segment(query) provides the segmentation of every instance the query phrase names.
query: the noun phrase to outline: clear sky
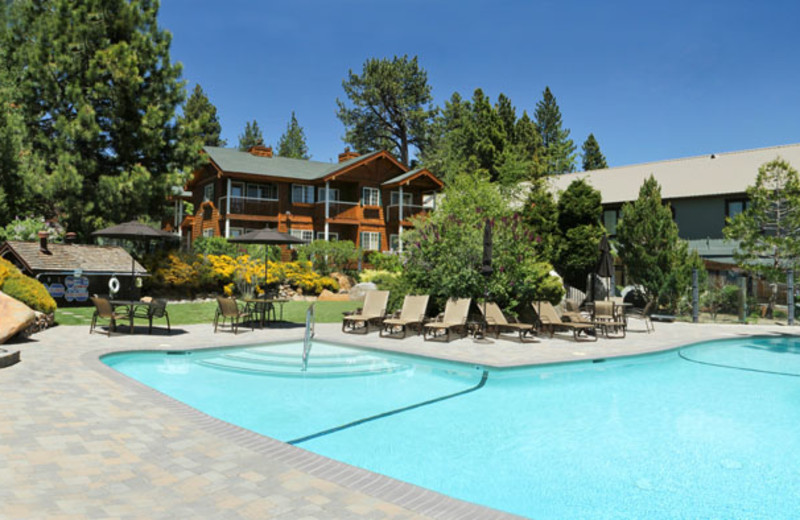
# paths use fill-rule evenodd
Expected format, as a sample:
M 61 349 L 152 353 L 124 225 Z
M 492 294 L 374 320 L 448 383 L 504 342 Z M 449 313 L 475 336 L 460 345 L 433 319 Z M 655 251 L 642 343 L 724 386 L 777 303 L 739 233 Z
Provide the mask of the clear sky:
M 219 111 L 224 137 L 234 147 L 248 120 L 257 120 L 268 144 L 276 144 L 294 110 L 305 131 L 312 159 L 333 162 L 344 147 L 344 128 L 336 116 L 336 98 L 345 98 L 341 84 L 350 69 L 359 72 L 368 57 L 417 56 L 427 73 L 437 106 L 457 91 L 467 98 L 479 86 L 495 101 L 501 91 L 509 97 L 520 115 L 523 109 L 532 115 L 546 85 L 551 88 L 560 107 L 563 120 L 579 150 L 589 133 L 594 133 L 610 165 L 614 166 L 800 142 L 800 1 L 581 1 L 301 0 L 269 1 L 224 0 L 162 0 L 159 24 L 173 33 L 172 60 L 181 62 L 189 91 L 199 82 Z

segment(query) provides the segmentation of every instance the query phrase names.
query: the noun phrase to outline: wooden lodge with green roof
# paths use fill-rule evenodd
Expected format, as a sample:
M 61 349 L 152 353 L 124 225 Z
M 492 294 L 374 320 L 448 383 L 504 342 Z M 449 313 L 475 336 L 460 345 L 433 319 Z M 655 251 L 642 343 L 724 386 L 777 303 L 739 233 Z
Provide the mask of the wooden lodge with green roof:
M 409 217 L 423 215 L 435 208 L 437 192 L 441 189 L 443 183 L 426 168 L 411 170 L 384 150 L 363 155 L 347 150 L 339 156 L 339 162 L 335 164 L 316 161 L 274 157 L 271 147 L 255 146 L 246 151 L 216 147 L 204 147 L 209 161 L 195 171 L 186 186 L 195 209 L 194 215 L 180 217 L 179 232 L 188 243 L 201 236 L 234 237 L 252 230 L 270 227 L 306 240 L 349 240 L 366 250 L 403 250 L 400 234 L 404 228 L 413 226 Z

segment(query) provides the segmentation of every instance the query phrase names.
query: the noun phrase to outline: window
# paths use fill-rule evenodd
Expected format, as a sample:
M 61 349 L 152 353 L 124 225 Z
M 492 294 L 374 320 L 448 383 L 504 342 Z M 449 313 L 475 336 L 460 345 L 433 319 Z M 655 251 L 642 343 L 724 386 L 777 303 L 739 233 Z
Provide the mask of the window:
M 231 192 L 229 195 L 233 198 L 240 198 L 244 197 L 244 183 L 231 183 Z
M 207 184 L 206 184 L 203 189 L 203 202 L 208 201 L 213 201 L 214 195 L 214 183 L 212 182 Z
M 398 251 L 399 249 L 399 235 L 397 234 L 390 234 L 390 241 L 389 239 L 390 245 L 390 249 L 393 251 Z
M 328 233 L 329 239 L 329 241 L 337 241 L 339 240 L 339 236 L 338 232 L 330 232 Z M 325 238 L 325 233 L 323 232 L 317 232 L 316 236 L 317 240 L 324 240 Z
M 257 184 L 247 183 L 247 197 L 253 199 L 274 200 L 278 200 L 278 190 L 276 185 L 272 184 Z
M 362 205 L 379 206 L 380 204 L 380 193 L 377 188 L 367 187 L 362 187 Z
M 422 203 L 423 208 L 435 208 L 436 204 L 436 192 L 428 192 L 423 194 Z
M 292 203 L 314 203 L 314 186 L 306 185 L 292 184 Z
M 329 191 L 329 201 L 340 201 L 340 190 L 337 188 L 330 188 Z M 326 188 L 318 188 L 317 193 L 317 199 L 320 203 L 325 201 L 325 194 Z
M 214 237 L 214 229 L 212 228 L 205 228 L 207 229 L 203 229 L 202 236 L 207 238 Z
M 390 205 L 399 205 L 400 197 L 400 191 L 392 191 L 390 195 Z M 403 205 L 412 205 L 412 194 L 404 191 L 403 196 Z
M 603 223 L 607 231 L 610 236 L 615 236 L 616 234 L 619 209 L 608 209 L 603 211 Z
M 742 199 L 736 200 L 726 200 L 726 217 L 733 218 L 737 215 L 743 212 L 747 209 L 748 205 L 746 200 Z
M 360 243 L 362 250 L 367 250 L 376 251 L 380 250 L 380 232 L 361 232 L 360 237 Z
M 313 230 L 307 230 L 293 229 L 289 231 L 292 236 L 296 237 L 308 242 L 312 241 L 314 238 L 314 234 Z
M 231 227 L 229 230 L 229 238 L 237 237 L 240 236 L 245 233 L 245 232 L 244 228 L 240 227 Z

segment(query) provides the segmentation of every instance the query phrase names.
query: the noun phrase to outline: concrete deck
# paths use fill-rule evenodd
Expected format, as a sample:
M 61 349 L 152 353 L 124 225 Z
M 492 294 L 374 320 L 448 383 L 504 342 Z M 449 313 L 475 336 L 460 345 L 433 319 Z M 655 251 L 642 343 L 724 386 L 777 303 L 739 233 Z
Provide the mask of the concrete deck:
M 0 370 L 0 519 L 138 518 L 511 518 L 504 514 L 340 463 L 216 420 L 133 381 L 100 363 L 101 353 L 138 349 L 187 349 L 301 339 L 303 330 L 297 327 L 213 334 L 209 325 L 179 327 L 172 335 L 120 334 L 110 337 L 88 334 L 88 326 L 56 327 L 7 348 L 20 350 L 22 362 Z M 379 338 L 375 331 L 366 336 L 343 335 L 336 324 L 317 325 L 318 339 L 496 367 L 507 367 L 606 358 L 668 349 L 693 342 L 744 335 L 797 333 L 798 329 L 779 326 L 699 325 L 658 323 L 654 334 L 630 332 L 627 339 L 602 339 L 594 343 L 576 343 L 567 335 L 527 345 L 507 338 L 482 343 L 469 338 L 442 344 L 411 337 L 401 340 Z

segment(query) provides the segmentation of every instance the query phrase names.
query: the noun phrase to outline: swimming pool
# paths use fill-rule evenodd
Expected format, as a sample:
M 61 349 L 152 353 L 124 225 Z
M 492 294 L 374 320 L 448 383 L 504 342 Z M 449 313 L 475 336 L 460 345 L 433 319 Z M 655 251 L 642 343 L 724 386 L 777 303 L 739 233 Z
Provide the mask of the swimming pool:
M 603 362 L 502 370 L 381 354 L 315 342 L 307 372 L 300 372 L 301 343 L 183 353 L 144 352 L 109 355 L 102 360 L 125 374 L 220 419 L 342 461 L 453 496 L 517 514 L 539 518 L 795 518 L 798 510 L 794 498 L 800 491 L 800 341 L 793 338 L 749 338 L 696 345 L 665 353 Z

